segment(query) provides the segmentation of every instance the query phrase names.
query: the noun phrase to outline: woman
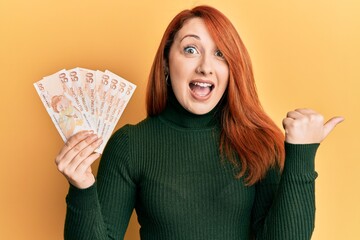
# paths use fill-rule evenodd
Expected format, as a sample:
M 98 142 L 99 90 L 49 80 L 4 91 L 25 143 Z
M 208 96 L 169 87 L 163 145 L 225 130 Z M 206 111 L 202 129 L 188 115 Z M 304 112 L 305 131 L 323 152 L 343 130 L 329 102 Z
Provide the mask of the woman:
M 81 132 L 69 139 L 56 158 L 57 167 L 71 183 L 67 199 L 67 213 L 65 227 L 65 239 L 123 239 L 131 213 L 135 207 L 141 227 L 140 231 L 141 239 L 197 239 L 250 239 L 251 235 L 259 239 L 310 239 L 314 226 L 315 203 L 314 182 L 317 175 L 314 169 L 314 157 L 319 144 L 343 118 L 337 117 L 324 124 L 322 116 L 309 109 L 299 109 L 289 112 L 283 122 L 286 139 L 262 109 L 256 92 L 250 60 L 242 41 L 228 19 L 217 10 L 204 5 L 179 13 L 172 21 L 165 32 L 156 55 L 149 78 L 147 93 L 147 119 L 135 125 L 127 125 L 118 130 L 109 141 L 103 154 L 96 179 L 91 172 L 91 164 L 100 156 L 93 151 L 101 144 L 101 138 L 90 132 Z

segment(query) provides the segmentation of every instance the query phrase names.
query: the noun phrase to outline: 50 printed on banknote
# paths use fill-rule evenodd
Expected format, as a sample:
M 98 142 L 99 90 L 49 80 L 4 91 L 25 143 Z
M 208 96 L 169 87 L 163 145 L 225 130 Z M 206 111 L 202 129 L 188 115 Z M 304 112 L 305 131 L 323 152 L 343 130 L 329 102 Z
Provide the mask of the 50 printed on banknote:
M 94 70 L 76 67 L 76 68 L 67 70 L 63 69 L 33 84 L 40 98 L 64 142 L 68 140 L 73 135 L 82 130 L 92 130 L 102 137 L 103 141 L 102 145 L 95 152 L 102 153 L 106 144 L 110 137 L 123 112 L 131 98 L 137 86 L 108 70 L 104 71 Z

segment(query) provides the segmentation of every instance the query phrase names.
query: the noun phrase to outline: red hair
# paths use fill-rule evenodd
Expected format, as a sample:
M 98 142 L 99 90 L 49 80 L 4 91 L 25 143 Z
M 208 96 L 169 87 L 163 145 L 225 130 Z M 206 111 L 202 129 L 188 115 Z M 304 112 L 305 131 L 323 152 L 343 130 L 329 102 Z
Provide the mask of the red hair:
M 199 6 L 189 10 L 185 10 L 181 12 L 171 21 L 164 34 L 154 60 L 149 77 L 146 100 L 148 116 L 154 116 L 159 114 L 165 109 L 167 100 L 167 88 L 165 76 L 170 48 L 174 40 L 175 35 L 181 28 L 186 20 L 196 17 L 200 17 L 204 22 L 207 27 L 210 34 L 218 48 L 223 54 L 229 66 L 229 81 L 226 94 L 226 99 L 221 116 L 221 121 L 220 152 L 239 170 L 237 177 L 247 176 L 245 179 L 247 184 L 251 185 L 263 178 L 271 167 L 278 167 L 282 171 L 285 156 L 284 149 L 284 136 L 282 132 L 264 111 L 259 100 L 254 79 L 251 61 L 248 53 L 241 39 L 236 30 L 227 17 L 217 10 L 208 6 Z

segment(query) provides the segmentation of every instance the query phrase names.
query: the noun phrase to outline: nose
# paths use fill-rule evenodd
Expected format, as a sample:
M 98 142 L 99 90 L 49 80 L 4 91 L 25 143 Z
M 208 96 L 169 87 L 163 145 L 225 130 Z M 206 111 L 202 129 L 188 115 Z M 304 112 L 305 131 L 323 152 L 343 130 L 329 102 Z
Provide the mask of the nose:
M 196 69 L 196 73 L 201 74 L 206 76 L 207 75 L 212 75 L 213 73 L 213 69 L 211 60 L 209 56 L 203 55 L 200 60 Z

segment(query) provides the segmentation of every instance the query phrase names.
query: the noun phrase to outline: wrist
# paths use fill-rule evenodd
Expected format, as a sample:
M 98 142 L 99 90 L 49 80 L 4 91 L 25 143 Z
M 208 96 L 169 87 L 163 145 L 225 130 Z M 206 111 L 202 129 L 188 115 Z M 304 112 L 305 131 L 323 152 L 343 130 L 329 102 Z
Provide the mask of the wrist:
M 320 144 L 319 143 L 303 144 L 296 144 L 285 142 L 285 149 L 286 157 L 285 161 L 284 172 L 299 173 L 311 173 L 315 171 L 315 158 L 316 152 Z

